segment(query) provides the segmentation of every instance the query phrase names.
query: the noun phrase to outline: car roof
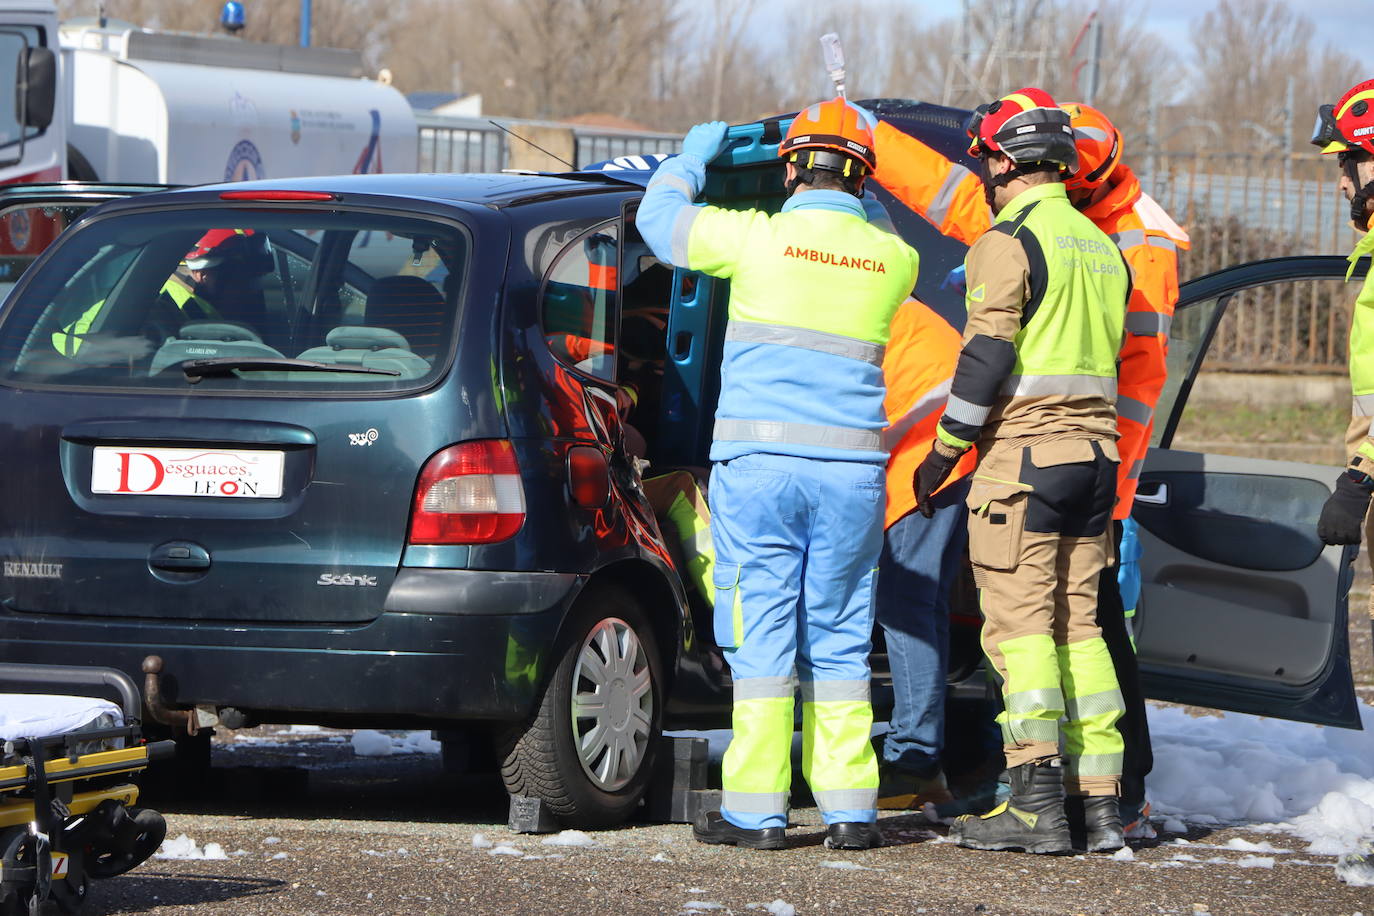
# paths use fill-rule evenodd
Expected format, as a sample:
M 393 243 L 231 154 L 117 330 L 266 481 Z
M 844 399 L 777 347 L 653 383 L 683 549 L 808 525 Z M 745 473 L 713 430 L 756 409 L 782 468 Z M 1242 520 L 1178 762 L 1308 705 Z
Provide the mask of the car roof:
M 503 207 L 528 202 L 533 198 L 546 199 L 612 190 L 634 191 L 639 185 L 617 178 L 613 173 L 593 172 L 578 172 L 561 175 L 523 173 L 427 174 L 374 174 L 272 179 L 205 185 L 177 190 L 170 194 L 270 191 L 318 191 L 343 195 L 358 194 L 419 198 L 445 202 L 468 202 L 490 207 Z

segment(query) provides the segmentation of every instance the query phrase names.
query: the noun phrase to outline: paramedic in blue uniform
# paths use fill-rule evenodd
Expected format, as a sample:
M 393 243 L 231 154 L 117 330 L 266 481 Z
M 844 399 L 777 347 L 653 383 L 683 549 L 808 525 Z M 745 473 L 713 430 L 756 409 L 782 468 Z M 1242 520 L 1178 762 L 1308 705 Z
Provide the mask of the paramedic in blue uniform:
M 660 165 L 638 209 L 637 226 L 657 257 L 674 265 L 732 281 L 719 398 L 710 454 L 715 634 L 733 673 L 733 739 L 724 757 L 722 809 L 706 813 L 693 828 L 698 841 L 774 850 L 785 846 L 795 690 L 802 697 L 803 771 L 827 825 L 827 846 L 861 850 L 881 844 L 876 826 L 877 762 L 871 745 L 870 654 L 874 578 L 882 541 L 885 467 L 882 358 L 893 315 L 914 288 L 919 256 L 897 236 L 873 223 L 862 199 L 864 178 L 875 169 L 871 116 L 837 97 L 800 112 L 780 146 L 789 197 L 779 214 L 693 205 L 705 181 L 705 166 L 726 148 L 726 126 L 720 122 L 697 125 L 685 138 L 682 154 Z

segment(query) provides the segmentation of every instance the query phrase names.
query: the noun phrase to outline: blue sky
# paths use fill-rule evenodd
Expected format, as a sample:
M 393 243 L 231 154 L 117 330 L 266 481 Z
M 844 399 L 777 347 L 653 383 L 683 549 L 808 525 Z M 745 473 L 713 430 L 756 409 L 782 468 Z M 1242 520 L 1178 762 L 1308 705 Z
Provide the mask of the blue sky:
M 1328 43 L 1358 58 L 1366 58 L 1374 48 L 1374 3 L 1369 0 L 1290 0 L 1290 5 L 1311 19 L 1316 27 L 1319 45 Z M 1146 25 L 1166 40 L 1183 48 L 1191 47 L 1190 24 L 1215 5 L 1217 0 L 1138 0 L 1139 5 L 1146 10 Z M 955 17 L 962 13 L 962 0 L 911 0 L 918 8 L 935 18 Z

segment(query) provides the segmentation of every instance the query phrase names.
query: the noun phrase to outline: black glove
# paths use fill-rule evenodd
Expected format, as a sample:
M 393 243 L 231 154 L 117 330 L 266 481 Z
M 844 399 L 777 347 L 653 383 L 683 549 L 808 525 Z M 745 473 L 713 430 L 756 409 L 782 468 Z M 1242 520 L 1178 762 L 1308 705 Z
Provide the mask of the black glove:
M 1348 473 L 1338 477 L 1334 492 L 1323 505 L 1318 524 L 1318 536 L 1326 545 L 1347 545 L 1360 543 L 1365 519 L 1371 498 L 1371 485 L 1358 482 Z
M 925 518 L 933 517 L 934 509 L 931 500 L 933 494 L 949 476 L 963 455 L 962 451 L 955 450 L 937 439 L 930 451 L 914 473 L 913 482 L 918 509 Z

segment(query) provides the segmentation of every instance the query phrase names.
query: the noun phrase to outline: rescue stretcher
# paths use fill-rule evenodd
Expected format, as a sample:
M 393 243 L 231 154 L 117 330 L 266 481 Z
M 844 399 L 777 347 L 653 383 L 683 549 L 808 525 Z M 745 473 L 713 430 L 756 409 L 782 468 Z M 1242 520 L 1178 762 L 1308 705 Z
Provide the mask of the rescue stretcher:
M 136 806 L 140 794 L 134 778 L 152 761 L 173 755 L 174 741 L 144 742 L 141 729 L 142 699 L 133 681 L 122 672 L 106 668 L 0 664 L 0 849 L 0 916 L 78 912 L 86 897 L 90 880 L 117 876 L 141 864 L 159 848 L 166 834 L 166 822 L 157 811 Z M 109 693 L 118 694 L 119 704 L 91 697 Z

